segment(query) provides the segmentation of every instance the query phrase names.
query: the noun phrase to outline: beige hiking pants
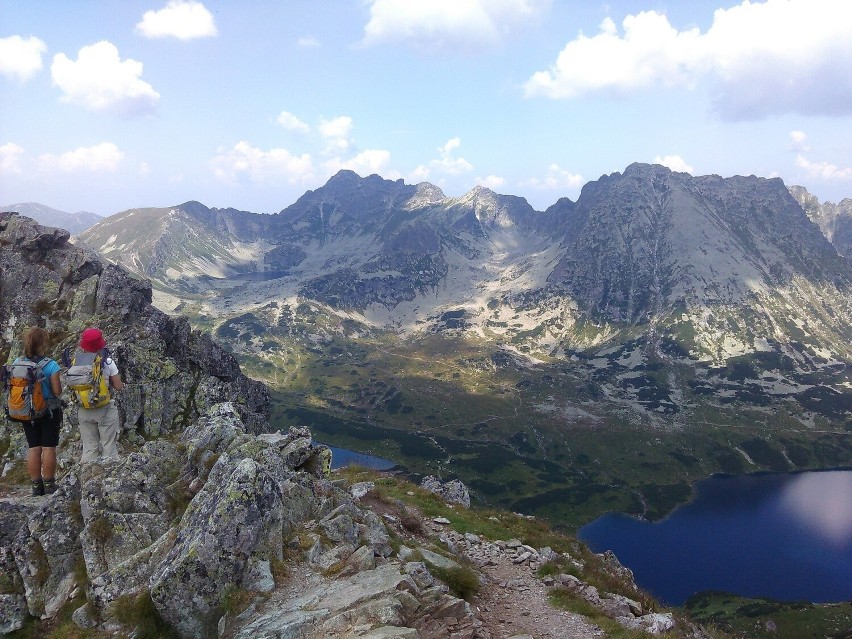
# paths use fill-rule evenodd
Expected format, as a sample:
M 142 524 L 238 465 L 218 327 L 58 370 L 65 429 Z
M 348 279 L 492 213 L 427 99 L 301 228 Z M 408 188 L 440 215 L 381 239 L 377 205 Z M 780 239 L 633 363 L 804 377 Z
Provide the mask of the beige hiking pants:
M 107 405 L 99 408 L 78 408 L 78 420 L 82 446 L 82 462 L 88 462 L 96 461 L 100 459 L 118 459 L 117 442 L 120 428 L 118 408 L 111 400 Z

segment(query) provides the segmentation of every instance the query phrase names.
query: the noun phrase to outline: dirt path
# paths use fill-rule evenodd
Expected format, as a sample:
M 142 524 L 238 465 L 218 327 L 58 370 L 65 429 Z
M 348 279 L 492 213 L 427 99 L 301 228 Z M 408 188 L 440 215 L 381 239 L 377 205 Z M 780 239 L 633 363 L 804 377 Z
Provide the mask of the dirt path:
M 492 639 L 505 639 L 527 635 L 535 639 L 581 639 L 605 637 L 605 633 L 581 615 L 555 609 L 549 603 L 547 586 L 533 575 L 527 565 L 514 565 L 508 558 L 496 556 L 492 561 L 496 564 L 483 567 L 482 571 L 489 578 L 471 604 L 476 609 L 486 629 L 490 632 Z

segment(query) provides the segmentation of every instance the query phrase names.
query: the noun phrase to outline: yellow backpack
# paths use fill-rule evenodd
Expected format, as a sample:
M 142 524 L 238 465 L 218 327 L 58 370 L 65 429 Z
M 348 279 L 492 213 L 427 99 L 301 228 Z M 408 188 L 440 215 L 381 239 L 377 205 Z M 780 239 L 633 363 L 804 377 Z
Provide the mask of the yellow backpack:
M 111 400 L 111 392 L 109 382 L 109 377 L 104 370 L 108 353 L 105 348 L 100 351 L 93 353 L 85 351 L 78 351 L 71 362 L 66 377 L 66 384 L 75 394 L 82 408 L 96 408 L 104 406 Z

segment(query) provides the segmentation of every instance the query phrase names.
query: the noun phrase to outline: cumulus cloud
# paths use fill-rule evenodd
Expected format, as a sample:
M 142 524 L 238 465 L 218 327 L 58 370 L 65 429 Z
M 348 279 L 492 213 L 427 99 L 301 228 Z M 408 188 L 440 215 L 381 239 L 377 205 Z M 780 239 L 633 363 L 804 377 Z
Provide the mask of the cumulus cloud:
M 675 172 L 683 172 L 695 175 L 695 169 L 690 165 L 679 155 L 658 156 L 654 158 L 653 163 L 664 166 Z
M 353 121 L 351 117 L 347 116 L 339 116 L 330 120 L 322 119 L 321 117 L 318 129 L 321 136 L 326 140 L 327 144 L 326 152 L 331 153 L 344 153 L 348 151 L 353 144 L 351 134 L 353 127 Z
M 116 172 L 125 156 L 115 144 L 108 142 L 89 147 L 82 147 L 59 155 L 45 154 L 39 157 L 42 170 L 49 171 L 60 171 L 69 173 L 88 172 Z
M 578 174 L 574 174 L 562 168 L 556 164 L 551 164 L 548 168 L 546 175 L 542 178 L 534 177 L 523 182 L 520 186 L 530 187 L 534 189 L 545 190 L 561 190 L 566 189 L 571 191 L 578 190 L 585 182 L 584 178 Z
M 486 177 L 477 177 L 475 181 L 477 185 L 478 184 L 492 190 L 496 190 L 499 189 L 505 185 L 506 181 L 504 178 L 494 175 L 490 175 Z
M 424 50 L 447 49 L 469 49 L 495 45 L 508 33 L 530 19 L 540 16 L 550 4 L 550 0 L 434 0 L 413 2 L 409 0 L 368 0 L 370 7 L 370 18 L 364 30 L 363 45 L 368 46 L 380 44 L 406 42 Z
M 310 127 L 293 114 L 286 111 L 282 111 L 277 118 L 277 123 L 287 130 L 304 133 L 310 132 Z
M 62 100 L 95 111 L 111 111 L 124 115 L 137 115 L 152 111 L 160 97 L 150 84 L 140 79 L 143 69 L 142 63 L 131 59 L 121 60 L 118 49 L 109 41 L 103 41 L 81 48 L 75 62 L 62 53 L 55 55 L 51 68 L 53 81 L 64 93 Z
M 283 148 L 273 148 L 267 151 L 251 146 L 248 142 L 240 141 L 232 149 L 222 150 L 210 161 L 211 169 L 217 179 L 227 183 L 236 183 L 244 178 L 255 184 L 267 184 L 283 180 L 291 184 L 300 184 L 312 179 L 314 175 L 313 161 L 309 153 L 298 156 Z
M 852 180 L 852 167 L 838 167 L 837 165 L 827 162 L 813 162 L 807 159 L 802 155 L 798 153 L 796 162 L 797 166 L 805 170 L 810 177 L 831 181 L 843 181 Z
M 24 148 L 12 142 L 0 146 L 0 174 L 20 174 L 22 171 L 20 160 L 24 153 Z
M 4 38 L 0 38 L 0 75 L 16 79 L 23 82 L 29 79 L 43 68 L 42 54 L 46 52 L 47 48 L 45 43 L 36 37 L 31 37 L 24 39 L 17 35 Z
M 711 89 L 714 109 L 724 118 L 733 120 L 754 119 L 777 113 L 838 115 L 852 112 L 852 85 L 848 80 L 848 69 L 852 64 L 852 4 L 828 0 L 768 0 L 762 3 L 745 1 L 741 5 L 715 11 L 712 25 L 705 34 L 694 28 L 681 31 L 672 26 L 665 15 L 650 11 L 624 17 L 621 32 L 609 17 L 603 21 L 598 34 L 591 37 L 581 34 L 567 44 L 549 69 L 535 73 L 525 84 L 525 95 L 567 99 L 598 92 L 619 94 L 654 86 L 694 86 L 706 81 Z
M 170 0 L 164 8 L 145 12 L 142 19 L 136 26 L 136 31 L 149 38 L 160 38 L 173 37 L 185 41 L 200 38 L 217 36 L 217 30 L 213 16 L 201 2 L 190 0 Z
M 349 159 L 335 158 L 327 161 L 324 165 L 328 174 L 332 175 L 343 169 L 351 170 L 363 176 L 378 174 L 387 179 L 395 179 L 399 177 L 398 173 L 389 169 L 391 155 L 388 150 L 368 149 L 359 153 L 354 157 Z
M 441 157 L 430 162 L 430 168 L 440 173 L 451 175 L 458 175 L 473 170 L 473 165 L 463 158 L 459 158 L 453 157 L 453 152 L 461 146 L 461 141 L 459 137 L 451 138 L 444 146 L 438 148 Z
M 790 141 L 789 150 L 796 153 L 796 164 L 799 168 L 804 170 L 809 177 L 829 181 L 843 181 L 852 180 L 852 167 L 840 167 L 827 161 L 815 162 L 805 157 L 805 154 L 811 151 L 806 133 L 798 130 L 794 130 L 789 133 Z

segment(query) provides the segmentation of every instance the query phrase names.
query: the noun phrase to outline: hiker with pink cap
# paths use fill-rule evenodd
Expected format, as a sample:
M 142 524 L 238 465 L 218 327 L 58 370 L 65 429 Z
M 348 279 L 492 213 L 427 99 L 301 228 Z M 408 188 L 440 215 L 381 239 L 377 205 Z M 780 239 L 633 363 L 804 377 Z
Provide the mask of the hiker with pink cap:
M 118 458 L 117 441 L 120 430 L 120 422 L 118 409 L 114 401 L 114 393 L 122 389 L 123 385 L 116 362 L 109 352 L 102 332 L 96 328 L 87 328 L 82 333 L 79 343 L 79 348 L 70 364 L 66 377 L 66 385 L 74 392 L 78 402 L 78 410 L 77 415 L 82 444 L 82 462 L 88 462 Z M 69 359 L 66 351 L 65 360 Z

